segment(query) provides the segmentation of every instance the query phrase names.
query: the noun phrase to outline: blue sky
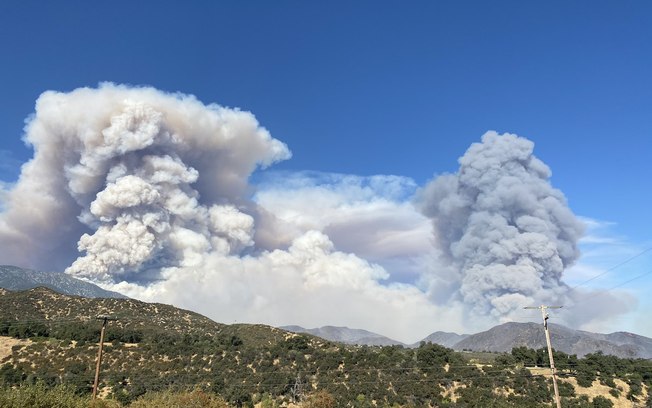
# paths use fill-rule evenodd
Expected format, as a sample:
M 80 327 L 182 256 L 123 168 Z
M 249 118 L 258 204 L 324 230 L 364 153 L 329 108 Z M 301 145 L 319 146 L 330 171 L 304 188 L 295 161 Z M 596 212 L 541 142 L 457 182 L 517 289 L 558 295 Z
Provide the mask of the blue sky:
M 149 85 L 162 90 L 196 95 L 199 100 L 253 112 L 260 123 L 291 149 L 293 157 L 272 167 L 276 170 L 350 174 L 359 176 L 396 175 L 412 179 L 419 187 L 438 174 L 457 170 L 457 159 L 488 130 L 515 133 L 535 142 L 535 154 L 553 170 L 552 184 L 564 192 L 574 213 L 597 222 L 590 232 L 600 234 L 600 243 L 586 242 L 584 264 L 597 269 L 570 276 L 577 282 L 614 265 L 652 245 L 650 234 L 652 199 L 649 179 L 652 174 L 652 25 L 652 3 L 593 1 L 533 3 L 512 1 L 490 2 L 455 1 L 439 2 L 355 1 L 308 2 L 202 1 L 81 2 L 7 1 L 0 3 L 0 178 L 5 184 L 16 181 L 20 165 L 33 155 L 21 140 L 23 122 L 34 110 L 34 102 L 44 90 L 68 91 L 106 81 L 136 85 Z M 591 283 L 608 287 L 652 269 L 652 257 L 649 253 Z M 649 288 L 649 277 L 637 281 Z M 592 255 L 596 244 L 603 256 Z

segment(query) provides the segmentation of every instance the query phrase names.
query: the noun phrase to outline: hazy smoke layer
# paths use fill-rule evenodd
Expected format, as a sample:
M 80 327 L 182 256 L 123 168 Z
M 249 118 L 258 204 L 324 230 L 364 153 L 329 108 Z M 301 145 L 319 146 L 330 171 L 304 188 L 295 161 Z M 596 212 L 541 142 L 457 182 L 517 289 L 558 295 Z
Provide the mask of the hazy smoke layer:
M 85 253 L 66 270 L 71 274 L 108 282 L 120 275 L 171 265 L 186 266 L 197 264 L 206 252 L 235 253 L 253 244 L 253 217 L 238 208 L 250 206 L 247 179 L 257 165 L 265 166 L 290 156 L 289 149 L 259 126 L 252 114 L 213 105 L 205 106 L 192 96 L 167 94 L 150 88 L 133 88 L 104 84 L 98 89 L 79 89 L 69 93 L 46 92 L 37 100 L 36 113 L 26 127 L 26 141 L 34 147 L 35 157 L 24 166 L 18 183 L 9 196 L 7 207 L 0 220 L 0 239 L 2 255 L 6 262 L 49 269 L 74 259 L 74 249 L 66 245 L 78 241 L 78 250 Z
M 503 316 L 526 305 L 557 300 L 567 287 L 561 282 L 562 272 L 579 257 L 577 243 L 583 231 L 583 225 L 571 212 L 562 193 L 550 185 L 551 172 L 547 166 L 533 155 L 533 142 L 515 135 L 489 132 L 482 137 L 482 143 L 474 143 L 459 160 L 460 167 L 457 173 L 438 177 L 425 187 L 421 197 L 422 212 L 433 220 L 435 238 L 445 258 L 458 272 L 459 295 L 477 315 Z

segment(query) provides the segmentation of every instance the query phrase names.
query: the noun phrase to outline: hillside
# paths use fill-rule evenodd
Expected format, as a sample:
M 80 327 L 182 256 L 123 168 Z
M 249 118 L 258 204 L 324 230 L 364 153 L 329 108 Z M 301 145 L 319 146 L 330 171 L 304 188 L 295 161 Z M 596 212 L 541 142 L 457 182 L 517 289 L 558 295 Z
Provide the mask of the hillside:
M 110 324 L 114 328 L 134 330 L 154 335 L 161 331 L 169 332 L 177 334 L 210 333 L 220 330 L 223 326 L 197 313 L 176 308 L 169 305 L 154 303 L 148 303 L 126 298 L 92 298 L 65 295 L 45 287 L 38 287 L 25 291 L 7 291 L 0 296 L 0 319 L 6 322 L 24 322 L 44 325 L 55 330 L 62 326 L 98 326 L 94 319 L 99 315 L 109 315 L 118 319 Z
M 328 341 L 306 334 L 298 334 L 262 325 L 224 325 L 192 312 L 166 305 L 145 303 L 130 299 L 102 299 L 62 295 L 44 287 L 26 291 L 0 293 L 0 384 L 5 387 L 38 381 L 48 386 L 66 384 L 73 387 L 79 395 L 87 395 L 93 378 L 100 322 L 94 319 L 100 313 L 118 318 L 108 325 L 101 379 L 101 394 L 125 404 L 153 391 L 195 389 L 218 394 L 234 406 L 248 406 L 266 399 L 271 406 L 304 400 L 308 395 L 321 391 L 333 396 L 337 407 L 406 406 L 471 407 L 550 407 L 552 391 L 548 373 L 539 367 L 545 366 L 545 352 L 519 348 L 513 354 L 495 355 L 485 361 L 480 354 L 458 353 L 435 344 L 425 343 L 414 349 L 397 346 L 376 347 L 347 345 Z M 582 360 L 558 352 L 555 357 L 564 377 L 560 380 L 565 406 L 586 407 L 597 398 L 593 388 L 600 383 L 606 384 L 599 397 L 623 405 L 646 401 L 652 378 L 652 367 L 648 361 L 591 355 Z
M 88 297 L 111 298 L 127 298 L 123 295 L 115 292 L 105 290 L 91 283 L 83 281 L 62 273 L 37 271 L 8 265 L 0 265 L 0 288 L 16 291 L 25 290 L 37 287 L 47 287 L 60 293 Z

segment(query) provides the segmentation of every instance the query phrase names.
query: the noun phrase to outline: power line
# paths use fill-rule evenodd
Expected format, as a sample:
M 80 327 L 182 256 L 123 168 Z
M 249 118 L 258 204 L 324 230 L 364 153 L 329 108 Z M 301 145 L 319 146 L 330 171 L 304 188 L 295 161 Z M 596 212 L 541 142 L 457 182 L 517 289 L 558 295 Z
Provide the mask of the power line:
M 419 383 L 425 383 L 439 381 L 447 381 L 451 380 L 456 381 L 469 380 L 481 378 L 511 378 L 534 377 L 550 377 L 551 373 L 532 373 L 526 368 L 524 369 L 529 371 L 524 373 L 511 372 L 507 370 L 500 370 L 485 372 L 478 372 L 472 375 L 457 375 L 446 373 L 437 373 L 438 375 L 431 374 L 426 378 L 400 378 L 387 381 L 396 384 Z M 170 375 L 179 376 L 174 379 L 179 380 L 183 376 L 187 380 L 179 381 L 175 381 L 176 384 L 183 385 L 195 385 L 198 381 L 188 381 L 187 374 L 196 374 L 206 377 L 206 372 L 189 373 L 185 372 L 157 375 L 146 375 L 138 374 L 137 377 L 138 382 L 144 379 L 149 381 L 156 380 L 163 380 Z M 359 380 L 354 377 L 349 377 L 346 381 L 330 378 L 316 378 L 315 382 L 322 384 L 340 384 L 344 382 L 358 384 L 377 384 L 379 379 L 369 380 Z M 297 377 L 293 377 L 281 382 L 269 381 L 265 381 L 247 384 L 245 383 L 234 382 L 228 386 L 241 386 L 245 387 L 258 386 L 290 385 Z M 80 374 L 62 374 L 57 376 L 62 378 L 62 382 L 67 383 L 79 379 L 88 379 L 90 383 L 90 375 Z M 118 380 L 117 383 L 127 381 L 132 382 L 136 379 L 131 379 L 129 375 L 124 375 L 122 381 Z M 296 374 L 296 371 L 288 371 L 283 374 Z M 575 376 L 575 374 L 565 372 L 561 374 Z M 546 368 L 544 367 L 532 367 L 535 368 Z M 108 382 L 113 383 L 116 381 L 109 381 Z M 414 374 L 423 374 L 414 372 Z M 204 382 L 213 382 L 205 380 Z
M 570 291 L 572 291 L 608 273 L 640 257 L 648 252 L 652 251 L 652 247 L 649 247 L 619 263 L 596 275 L 570 288 Z
M 648 247 L 632 256 L 602 272 L 570 288 L 567 294 L 588 283 L 638 258 L 651 251 L 652 251 L 652 247 Z M 596 291 L 580 300 L 584 301 L 589 300 L 608 293 L 627 284 L 651 274 L 652 274 L 652 270 L 650 270 L 632 278 L 608 288 Z M 570 312 L 567 308 L 566 310 L 562 310 L 562 312 Z
M 605 294 L 613 290 L 621 287 L 627 284 L 644 277 L 652 274 L 652 270 L 643 273 L 625 281 L 606 289 L 600 290 L 595 292 L 588 296 L 581 299 L 583 301 L 585 301 Z

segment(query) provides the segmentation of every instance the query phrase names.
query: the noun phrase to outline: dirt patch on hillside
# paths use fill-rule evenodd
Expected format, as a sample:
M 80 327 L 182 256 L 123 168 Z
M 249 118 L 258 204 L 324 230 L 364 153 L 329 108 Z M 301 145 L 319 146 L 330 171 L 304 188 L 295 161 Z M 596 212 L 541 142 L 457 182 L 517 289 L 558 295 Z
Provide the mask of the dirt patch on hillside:
M 0 361 L 6 357 L 12 355 L 12 347 L 16 345 L 20 345 L 25 346 L 30 344 L 31 342 L 30 340 L 22 339 L 17 339 L 10 337 L 0 336 Z
M 577 395 L 587 395 L 591 400 L 598 395 L 608 398 L 614 404 L 614 408 L 629 408 L 639 406 L 631 401 L 627 400 L 626 395 L 629 390 L 629 385 L 620 379 L 615 379 L 614 381 L 620 390 L 620 396 L 617 398 L 609 394 L 610 387 L 599 383 L 597 380 L 593 382 L 592 386 L 587 388 L 579 386 L 575 378 L 570 378 L 562 380 L 569 383 L 574 386 Z M 643 394 L 640 399 L 645 402 L 647 396 L 647 392 L 646 387 L 643 387 Z

